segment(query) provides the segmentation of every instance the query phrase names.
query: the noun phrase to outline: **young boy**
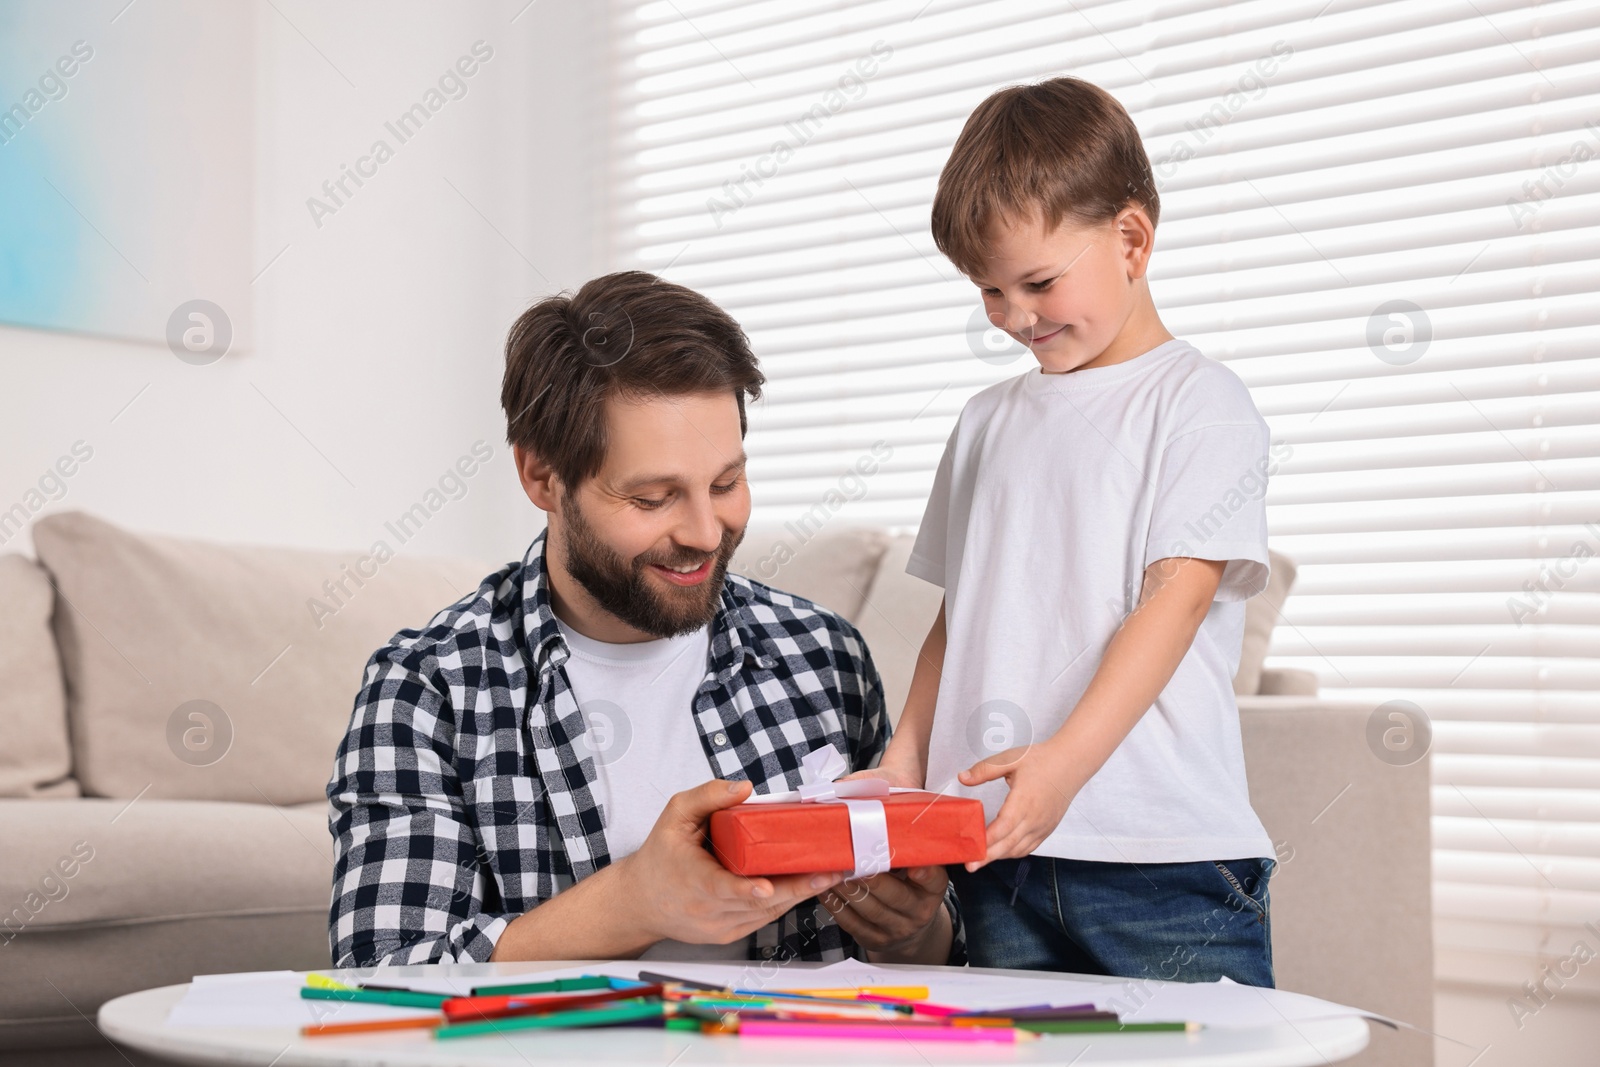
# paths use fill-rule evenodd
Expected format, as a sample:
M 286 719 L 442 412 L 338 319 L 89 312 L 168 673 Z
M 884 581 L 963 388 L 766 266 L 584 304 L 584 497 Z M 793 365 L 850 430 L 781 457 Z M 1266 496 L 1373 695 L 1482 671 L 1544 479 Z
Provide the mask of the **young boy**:
M 944 604 L 923 645 L 903 716 L 877 773 L 895 782 L 979 796 L 989 817 L 987 858 L 951 871 L 965 914 L 973 964 L 1167 979 L 1273 985 L 1267 890 L 1274 848 L 1249 804 L 1232 678 L 1240 655 L 1245 599 L 1264 589 L 1268 578 L 1264 494 L 1269 432 L 1238 376 L 1165 330 L 1145 281 L 1160 206 L 1146 154 L 1129 114 L 1107 93 L 1081 80 L 1059 78 L 995 92 L 968 120 L 941 175 L 931 217 L 936 245 L 979 287 L 990 320 L 1031 349 L 1040 366 L 982 391 L 967 404 L 946 446 L 907 571 L 945 588 Z

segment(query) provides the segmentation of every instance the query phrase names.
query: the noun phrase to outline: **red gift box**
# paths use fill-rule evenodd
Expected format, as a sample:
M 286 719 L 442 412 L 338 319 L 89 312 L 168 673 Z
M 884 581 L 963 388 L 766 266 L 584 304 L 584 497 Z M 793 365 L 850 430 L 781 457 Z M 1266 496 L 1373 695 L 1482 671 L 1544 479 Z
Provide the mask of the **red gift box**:
M 834 802 L 746 803 L 714 812 L 709 823 L 714 853 L 725 868 L 739 875 L 758 876 L 818 872 L 851 872 L 855 865 L 849 809 L 845 804 Z M 912 790 L 872 799 L 882 803 L 888 832 L 890 867 L 897 868 L 982 861 L 986 853 L 984 810 L 980 800 Z

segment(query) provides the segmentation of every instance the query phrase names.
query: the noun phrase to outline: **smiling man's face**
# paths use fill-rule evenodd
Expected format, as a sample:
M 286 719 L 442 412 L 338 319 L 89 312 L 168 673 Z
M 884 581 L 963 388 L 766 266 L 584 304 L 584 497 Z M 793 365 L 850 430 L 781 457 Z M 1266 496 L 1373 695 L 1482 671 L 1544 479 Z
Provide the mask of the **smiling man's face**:
M 726 568 L 749 520 L 750 502 L 737 401 L 732 393 L 657 396 L 647 400 L 613 397 L 606 402 L 607 450 L 601 469 L 571 493 L 562 491 L 560 508 L 551 514 L 547 557 L 558 612 L 566 623 L 599 640 L 626 642 L 673 636 L 700 629 L 717 613 Z

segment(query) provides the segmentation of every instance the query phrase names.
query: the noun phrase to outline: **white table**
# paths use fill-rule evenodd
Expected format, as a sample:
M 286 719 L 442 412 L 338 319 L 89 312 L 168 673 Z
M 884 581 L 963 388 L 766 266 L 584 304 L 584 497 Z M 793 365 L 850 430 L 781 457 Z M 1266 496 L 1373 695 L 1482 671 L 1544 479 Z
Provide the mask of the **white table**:
M 421 1031 L 303 1039 L 292 1028 L 169 1027 L 165 1020 L 188 986 L 174 985 L 122 996 L 102 1005 L 97 1021 L 107 1037 L 122 1045 L 184 1064 L 286 1067 L 530 1067 L 541 1064 L 673 1066 L 759 1063 L 766 1067 L 881 1067 L 954 1067 L 1003 1064 L 1144 1065 L 1235 1065 L 1239 1067 L 1297 1067 L 1333 1063 L 1359 1053 L 1368 1043 L 1368 1024 L 1361 1018 L 1325 1019 L 1246 1030 L 1208 1029 L 1195 1034 L 1173 1033 L 1054 1035 L 1027 1044 L 970 1046 L 932 1042 L 742 1039 L 662 1030 L 638 1029 L 524 1031 L 499 1037 L 442 1042 Z M 442 965 L 394 969 L 395 978 L 444 974 L 483 977 L 573 966 L 574 960 L 548 963 Z M 1039 972 L 992 971 L 1035 978 L 1049 977 Z M 786 968 L 796 970 L 817 966 L 791 962 Z

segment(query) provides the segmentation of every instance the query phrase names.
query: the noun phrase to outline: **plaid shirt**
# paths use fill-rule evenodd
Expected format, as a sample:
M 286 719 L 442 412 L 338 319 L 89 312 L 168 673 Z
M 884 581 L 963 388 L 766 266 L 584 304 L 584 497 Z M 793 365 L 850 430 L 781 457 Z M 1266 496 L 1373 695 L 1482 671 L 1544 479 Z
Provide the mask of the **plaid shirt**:
M 611 862 L 595 792 L 596 769 L 584 741 L 586 725 L 563 667 L 569 653 L 551 609 L 541 533 L 522 560 L 488 576 L 475 592 L 435 616 L 423 630 L 403 630 L 370 658 L 327 793 L 337 853 L 330 918 L 332 957 L 337 966 L 486 961 L 509 922 Z M 735 575 L 727 575 L 712 629 L 706 677 L 694 698 L 694 717 L 708 760 L 708 777 L 752 780 L 758 793 L 798 788 L 802 756 L 828 743 L 840 749 L 853 769 L 875 765 L 890 735 L 880 680 L 857 629 L 829 610 Z M 829 961 L 865 954 L 813 897 L 750 938 L 752 959 Z M 945 896 L 956 933 L 949 962 L 965 963 L 965 940 L 953 890 Z

